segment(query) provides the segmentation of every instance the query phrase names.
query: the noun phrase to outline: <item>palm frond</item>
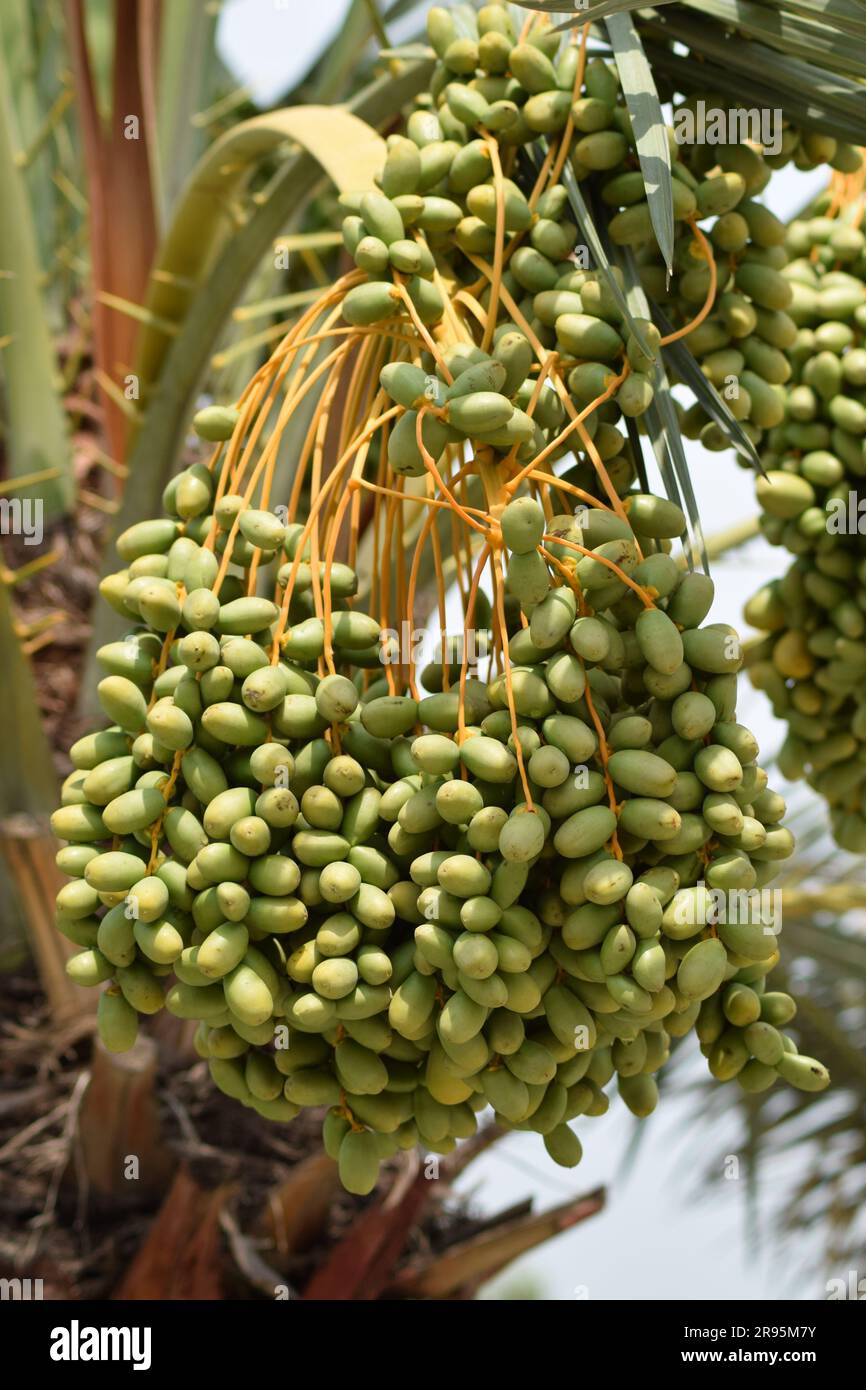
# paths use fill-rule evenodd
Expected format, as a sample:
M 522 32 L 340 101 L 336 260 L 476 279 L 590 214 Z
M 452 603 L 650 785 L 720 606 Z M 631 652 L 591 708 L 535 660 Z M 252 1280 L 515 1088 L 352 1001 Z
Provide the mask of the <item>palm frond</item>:
M 648 357 L 653 355 L 635 321 L 625 296 L 612 272 L 607 251 L 572 170 L 566 165 L 563 171 L 563 182 L 568 193 L 569 203 L 579 229 L 621 312 L 630 331 L 641 349 Z
M 685 342 L 680 340 L 667 344 L 661 351 L 678 377 L 692 392 L 709 416 L 721 429 L 734 449 L 745 457 L 758 472 L 764 473 L 763 465 L 753 443 L 747 436 L 740 423 L 735 419 L 726 403 L 703 372 Z M 666 337 L 673 332 L 672 326 L 660 307 L 654 303 L 652 307 L 652 315 L 657 325 Z
M 866 76 L 866 22 L 862 8 L 851 0 L 796 0 L 770 4 L 770 0 L 656 0 L 652 7 L 638 0 L 597 0 L 587 5 L 565 0 L 516 0 L 522 8 L 558 15 L 574 12 L 561 28 L 588 23 L 596 26 L 615 17 L 629 17 L 643 41 L 652 69 L 668 76 L 683 94 L 712 90 L 744 104 L 781 108 L 790 121 L 857 144 L 862 137 L 863 81 Z
M 640 37 L 630 15 L 619 14 L 608 16 L 606 23 L 623 92 L 631 119 L 640 166 L 644 179 L 650 216 L 658 245 L 669 274 L 672 270 L 674 243 L 674 217 L 670 150 L 667 131 L 651 69 L 644 52 Z
M 8 426 L 8 472 L 13 479 L 39 479 L 28 486 L 27 496 L 44 507 L 47 521 L 56 521 L 70 510 L 75 490 L 67 432 L 58 387 L 58 367 L 44 305 L 33 212 L 19 155 L 10 82 L 6 64 L 0 49 L 0 181 L 4 190 L 0 203 L 0 321 L 6 340 L 2 358 Z
M 32 671 L 22 650 L 6 582 L 0 582 L 0 657 L 4 672 L 4 716 L 13 735 L 6 742 L 0 769 L 0 819 L 23 814 L 45 818 L 56 804 L 57 786 L 49 743 L 40 717 Z
M 680 433 L 676 411 L 663 361 L 659 359 L 652 370 L 654 398 L 645 415 L 645 423 L 668 497 L 683 507 L 688 525 L 686 555 L 690 566 L 698 559 L 708 574 L 709 563 L 698 506 Z M 627 298 L 640 317 L 650 319 L 652 311 L 632 258 L 623 256 L 623 268 L 627 286 Z
M 191 296 L 182 291 L 183 266 L 173 260 L 174 280 L 155 281 L 150 307 L 160 309 L 162 316 L 176 321 L 178 332 L 169 340 L 148 332 L 140 342 L 141 375 L 152 384 L 147 413 L 131 449 L 129 477 L 114 528 L 117 534 L 138 517 L 155 512 L 162 489 L 174 471 L 190 415 L 213 349 L 248 283 L 275 241 L 295 221 L 305 202 L 323 180 L 323 165 L 341 179 L 361 178 L 356 146 L 329 153 L 323 147 L 324 134 L 308 127 L 309 149 L 298 149 L 285 160 L 264 196 L 253 201 L 242 227 L 231 237 L 222 200 L 225 190 L 200 181 L 200 193 L 209 205 L 220 204 L 222 236 L 213 236 L 206 248 L 196 233 L 198 222 L 192 207 L 181 205 L 175 223 L 180 245 L 193 257 L 193 275 L 207 283 L 207 292 Z M 375 125 L 415 95 L 429 78 L 430 63 L 409 67 L 398 76 L 379 79 L 344 108 L 333 108 L 331 130 L 334 141 L 338 115 Z M 88 651 L 86 671 L 95 671 L 95 651 L 121 629 L 110 609 L 99 606 Z M 259 151 L 267 148 L 268 132 L 273 128 L 272 148 L 277 146 L 276 116 L 268 116 L 250 124 Z M 85 673 L 81 687 L 84 700 L 96 685 Z M 93 716 L 97 709 L 84 707 L 82 712 Z M 107 548 L 106 565 L 110 565 L 111 547 Z M 304 138 L 298 127 L 294 138 Z M 285 136 L 292 136 L 286 121 Z

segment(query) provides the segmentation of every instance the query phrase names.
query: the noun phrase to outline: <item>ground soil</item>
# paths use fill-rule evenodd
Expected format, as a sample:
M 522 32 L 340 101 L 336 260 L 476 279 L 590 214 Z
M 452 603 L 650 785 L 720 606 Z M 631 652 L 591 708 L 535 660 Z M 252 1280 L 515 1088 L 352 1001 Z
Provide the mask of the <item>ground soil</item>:
M 77 1136 L 77 1112 L 90 1060 L 93 1021 L 85 1019 L 64 1028 L 54 1025 L 33 973 L 0 974 L 0 1265 L 3 1275 L 44 1279 L 44 1297 L 89 1299 L 110 1297 L 128 1270 L 162 1204 L 163 1194 L 107 1201 L 90 1191 Z M 320 1151 L 321 1111 L 304 1111 L 292 1124 L 278 1127 L 241 1108 L 214 1088 L 199 1057 L 163 1038 L 157 1092 L 162 1139 L 174 1158 L 173 1173 L 181 1167 L 207 1193 L 229 1183 L 235 1189 L 227 1209 L 236 1240 L 221 1239 L 226 1297 L 261 1297 L 271 1270 L 268 1242 L 261 1240 L 257 1225 L 269 1197 L 300 1160 Z M 322 1233 L 306 1251 L 281 1262 L 276 1278 L 285 1279 L 293 1295 L 299 1293 L 356 1221 L 368 1202 L 340 1191 L 331 1200 Z M 481 1231 L 487 1224 L 450 1195 L 429 1205 L 420 1223 L 411 1230 L 400 1262 L 444 1249 Z

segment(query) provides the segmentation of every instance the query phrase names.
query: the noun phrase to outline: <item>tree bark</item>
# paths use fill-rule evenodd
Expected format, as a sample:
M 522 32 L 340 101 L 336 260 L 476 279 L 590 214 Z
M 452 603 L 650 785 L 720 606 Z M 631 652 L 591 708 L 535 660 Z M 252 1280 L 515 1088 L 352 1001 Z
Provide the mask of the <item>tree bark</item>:
M 160 1193 L 167 1187 L 175 1162 L 161 1135 L 155 1089 L 157 1070 L 157 1047 L 151 1038 L 140 1034 L 132 1049 L 124 1054 L 109 1053 L 97 1037 L 94 1042 L 91 1078 L 81 1109 L 79 1134 L 84 1164 L 91 1186 L 100 1195 L 123 1201 L 140 1200 L 142 1193 Z
M 219 1222 L 220 1212 L 233 1188 L 225 1184 L 209 1192 L 202 1189 L 191 1177 L 185 1166 L 177 1174 L 171 1189 L 145 1240 L 112 1297 L 118 1300 L 222 1300 L 226 1295 L 222 1272 L 222 1237 Z

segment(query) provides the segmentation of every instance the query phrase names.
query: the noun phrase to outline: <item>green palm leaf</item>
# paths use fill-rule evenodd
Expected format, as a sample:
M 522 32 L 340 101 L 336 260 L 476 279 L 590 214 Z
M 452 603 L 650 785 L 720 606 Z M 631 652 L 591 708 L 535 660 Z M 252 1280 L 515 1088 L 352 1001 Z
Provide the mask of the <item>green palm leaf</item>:
M 597 0 L 589 5 L 548 0 L 516 0 L 522 8 L 572 16 L 561 28 L 631 15 L 653 68 L 672 77 L 683 92 L 714 90 L 748 104 L 783 108 L 788 119 L 857 144 L 862 137 L 863 90 L 859 80 L 866 78 L 866 21 L 862 7 L 853 0 L 794 0 L 789 4 L 761 0 L 659 0 L 651 7 L 636 0 Z M 678 44 L 690 49 L 687 57 L 673 47 Z
M 667 130 L 651 70 L 646 58 L 640 38 L 630 15 L 618 14 L 607 17 L 606 23 L 623 92 L 631 119 L 641 170 L 643 175 L 651 220 L 668 274 L 672 273 L 674 242 L 674 219 L 670 151 Z
M 686 553 L 690 566 L 699 558 L 704 571 L 709 572 L 709 563 L 699 511 L 683 446 L 676 411 L 663 361 L 658 360 L 653 370 L 654 399 L 643 417 L 668 497 L 684 508 L 687 521 L 687 538 Z M 629 303 L 639 316 L 647 319 L 651 318 L 651 309 L 632 258 L 623 258 Z
M 293 222 L 304 203 L 323 179 L 322 166 L 311 152 L 301 150 L 290 155 L 269 187 L 267 197 L 256 202 L 242 228 L 232 237 L 224 235 L 205 246 L 194 238 L 195 224 L 189 203 L 180 207 L 175 222 L 178 250 L 193 256 L 193 274 L 207 283 L 207 292 L 185 298 L 177 285 L 157 283 L 150 307 L 176 322 L 178 332 L 168 341 L 155 330 L 147 332 L 141 346 L 142 374 L 153 383 L 147 412 L 133 444 L 122 508 L 115 521 L 116 534 L 138 517 L 157 513 L 161 491 L 173 472 L 184 435 L 211 353 L 246 285 L 277 237 Z M 381 79 L 362 92 L 345 110 L 363 121 L 380 122 L 419 91 L 430 76 L 430 63 L 411 66 L 398 76 Z M 88 651 L 86 671 L 95 672 L 95 651 L 122 627 L 107 605 L 99 605 Z M 92 701 L 96 683 L 84 674 L 81 699 Z M 213 188 L 201 185 L 199 190 L 204 197 L 219 202 Z M 353 166 L 351 147 L 344 151 L 343 168 L 347 171 Z M 270 127 L 257 127 L 260 151 Z M 106 548 L 106 568 L 111 569 L 113 549 Z M 91 716 L 97 712 L 91 703 L 82 709 Z M 173 274 L 180 268 L 172 258 Z M 363 178 L 355 163 L 355 177 Z
M 59 390 L 58 367 L 44 304 L 32 207 L 20 162 L 11 89 L 5 62 L 0 49 L 0 299 L 0 332 L 5 338 L 2 363 L 8 424 L 7 467 L 11 477 L 27 484 L 27 496 L 44 507 L 47 521 L 54 522 L 70 510 L 75 491 L 70 448 Z
M 726 403 L 709 381 L 685 343 L 680 340 L 663 346 L 662 352 L 682 382 L 689 387 L 706 412 L 725 434 L 733 448 L 746 457 L 754 468 L 761 473 L 765 471 L 754 445 L 748 437 L 740 424 L 732 415 Z M 652 315 L 665 337 L 674 331 L 672 326 L 658 305 L 652 305 Z
M 610 261 L 602 240 L 573 171 L 567 164 L 563 171 L 563 180 L 575 220 L 595 263 L 603 275 L 631 332 L 635 338 L 642 352 L 649 357 L 653 355 L 635 321 L 625 296 L 617 280 L 612 274 Z

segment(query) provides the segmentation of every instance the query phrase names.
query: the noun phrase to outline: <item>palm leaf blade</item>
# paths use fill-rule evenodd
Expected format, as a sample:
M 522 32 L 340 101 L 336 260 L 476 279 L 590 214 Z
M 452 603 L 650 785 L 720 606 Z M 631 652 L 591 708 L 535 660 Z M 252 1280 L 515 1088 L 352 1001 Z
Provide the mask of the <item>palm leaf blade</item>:
M 650 358 L 653 354 L 636 324 L 620 285 L 612 273 L 609 259 L 577 180 L 571 168 L 566 164 L 562 176 L 577 225 L 596 264 L 601 272 L 642 352 Z
M 606 22 L 623 91 L 631 118 L 652 224 L 669 275 L 672 271 L 674 241 L 674 219 L 670 151 L 667 131 L 651 70 L 634 22 L 628 14 L 609 15 Z
M 653 402 L 644 417 L 668 496 L 679 505 L 683 504 L 687 522 L 687 556 L 691 565 L 698 555 L 705 572 L 709 573 L 709 561 L 699 511 L 681 438 L 677 416 L 662 358 L 656 364 L 652 372 L 654 393 Z M 651 318 L 651 308 L 632 257 L 629 252 L 623 259 L 628 298 L 641 317 Z
M 56 520 L 70 509 L 75 491 L 70 450 L 57 382 L 58 368 L 43 302 L 34 223 L 24 172 L 19 165 L 10 86 L 5 61 L 0 51 L 0 183 L 3 189 L 0 207 L 0 331 L 8 337 L 2 357 L 9 430 L 7 445 L 9 475 L 23 480 L 34 474 L 42 480 L 28 486 L 27 496 L 44 506 L 48 520 Z
M 866 36 L 866 17 L 853 0 L 793 0 L 789 3 L 771 4 L 755 0 L 681 0 L 675 7 L 670 0 L 658 0 L 651 6 L 636 0 L 599 0 L 584 6 L 572 0 L 573 17 L 559 28 L 571 28 L 576 22 L 594 24 L 617 16 L 631 17 L 642 37 L 663 39 L 662 54 L 645 49 L 653 65 L 680 78 L 682 91 L 706 90 L 711 78 L 713 91 L 736 93 L 724 79 L 738 73 L 759 86 L 736 98 L 754 106 L 783 107 L 788 118 L 854 143 L 862 139 L 862 89 L 856 79 L 866 76 L 863 41 Z M 564 6 L 552 0 L 516 0 L 524 8 L 563 14 Z M 688 59 L 668 46 L 678 41 L 691 49 Z M 716 61 L 719 71 L 709 71 L 703 64 Z
M 838 65 L 842 72 L 853 74 L 866 72 L 866 65 L 850 42 L 850 36 L 834 30 L 826 25 L 785 13 L 785 7 L 771 7 L 742 0 L 701 0 L 700 11 L 702 17 L 708 14 L 715 17 L 724 25 L 735 25 L 739 31 L 786 54 L 814 63 L 819 58 L 829 66 Z
M 199 384 L 203 378 L 214 346 L 247 284 L 276 238 L 284 233 L 323 176 L 321 168 L 312 154 L 302 151 L 288 158 L 264 202 L 260 203 L 245 225 L 222 247 L 207 275 L 207 294 L 197 294 L 185 308 L 177 333 L 169 345 L 154 342 L 152 348 L 160 360 L 151 370 L 156 381 L 147 414 L 134 442 L 122 507 L 116 519 L 116 534 L 141 516 L 157 514 L 162 489 L 171 475 Z M 383 78 L 360 93 L 347 109 L 362 121 L 379 122 L 421 90 L 430 76 L 430 62 L 406 69 L 398 78 Z M 88 652 L 86 672 L 82 680 L 82 700 L 92 702 L 96 682 L 86 673 L 95 671 L 95 651 L 121 629 L 116 615 L 105 605 L 99 606 Z M 92 703 L 83 705 L 83 712 L 93 716 L 98 712 Z M 351 167 L 351 147 L 345 154 L 346 167 Z M 107 549 L 106 565 L 111 568 L 111 548 Z
M 57 786 L 49 743 L 42 724 L 31 667 L 20 646 L 8 589 L 5 583 L 0 583 L 0 652 L 4 673 L 4 716 L 14 736 L 7 739 L 0 771 L 0 817 L 24 814 L 47 816 L 57 803 Z
M 681 340 L 666 344 L 662 350 L 679 377 L 692 391 L 706 412 L 726 435 L 737 452 L 746 456 L 754 468 L 763 475 L 764 470 L 757 451 L 740 424 L 731 413 L 725 401 L 714 388 L 685 344 Z M 673 329 L 663 312 L 656 304 L 652 306 L 652 316 L 665 337 L 672 333 Z

